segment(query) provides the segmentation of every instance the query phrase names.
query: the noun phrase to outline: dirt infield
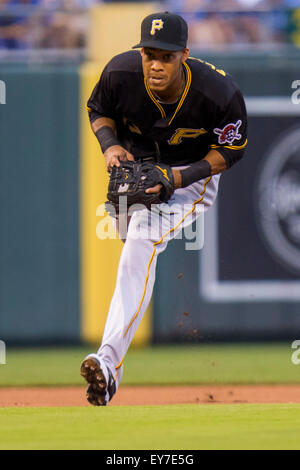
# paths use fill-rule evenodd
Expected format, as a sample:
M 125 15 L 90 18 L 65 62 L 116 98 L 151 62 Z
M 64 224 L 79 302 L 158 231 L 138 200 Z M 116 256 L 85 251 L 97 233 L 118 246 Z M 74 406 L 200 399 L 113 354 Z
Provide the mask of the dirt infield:
M 240 385 L 216 386 L 209 385 L 205 386 L 166 386 L 160 387 L 156 386 L 150 387 L 120 387 L 116 395 L 111 402 L 109 406 L 132 405 L 156 405 L 179 404 L 199 404 L 218 403 L 223 404 L 246 403 L 300 403 L 300 385 Z M 19 387 L 17 388 L 0 388 L 0 407 L 32 407 L 55 406 L 90 406 L 85 399 L 85 387 L 37 387 L 33 388 L 25 387 Z

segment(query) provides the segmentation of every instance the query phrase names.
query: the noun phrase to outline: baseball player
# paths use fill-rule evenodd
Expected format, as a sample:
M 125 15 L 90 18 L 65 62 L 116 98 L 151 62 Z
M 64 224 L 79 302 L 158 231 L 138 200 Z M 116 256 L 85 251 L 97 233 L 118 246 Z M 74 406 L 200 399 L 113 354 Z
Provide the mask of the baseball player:
M 125 161 L 142 160 L 150 157 L 171 167 L 173 178 L 174 192 L 169 201 L 151 211 L 151 224 L 159 229 L 152 236 L 136 237 L 136 228 L 146 232 L 149 227 L 148 208 L 132 213 L 119 264 L 115 290 L 111 301 L 101 345 L 97 353 L 86 357 L 81 366 L 81 374 L 88 383 L 87 398 L 90 403 L 96 406 L 106 405 L 112 398 L 121 382 L 125 355 L 151 298 L 155 277 L 155 269 L 158 255 L 166 248 L 168 242 L 199 216 L 201 210 L 209 208 L 214 202 L 217 194 L 220 175 L 242 158 L 247 142 L 247 116 L 242 94 L 230 77 L 223 71 L 204 61 L 189 57 L 187 45 L 188 28 L 183 18 L 169 12 L 150 14 L 143 21 L 141 27 L 141 42 L 132 48 L 139 49 L 125 52 L 113 58 L 106 66 L 88 101 L 89 117 L 92 129 L 100 144 L 108 171 Z M 149 194 L 160 193 L 162 186 L 158 184 L 146 190 Z M 172 212 L 172 218 L 166 216 L 170 207 L 180 208 Z

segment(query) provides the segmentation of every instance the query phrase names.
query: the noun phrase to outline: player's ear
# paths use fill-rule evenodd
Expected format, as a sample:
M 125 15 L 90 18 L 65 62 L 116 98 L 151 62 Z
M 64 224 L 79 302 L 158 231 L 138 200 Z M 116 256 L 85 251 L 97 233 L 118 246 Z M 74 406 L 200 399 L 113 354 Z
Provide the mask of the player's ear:
M 144 53 L 144 48 L 141 48 L 140 53 L 142 57 Z
M 186 61 L 188 59 L 189 55 L 189 50 L 188 48 L 184 48 L 182 51 L 182 55 L 181 59 L 182 63 Z

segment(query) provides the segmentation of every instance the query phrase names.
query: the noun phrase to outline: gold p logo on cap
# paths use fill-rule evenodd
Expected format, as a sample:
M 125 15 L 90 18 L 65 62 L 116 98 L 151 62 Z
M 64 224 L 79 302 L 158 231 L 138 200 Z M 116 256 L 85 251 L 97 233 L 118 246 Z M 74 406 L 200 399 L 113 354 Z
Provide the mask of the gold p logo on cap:
M 161 30 L 163 28 L 164 22 L 163 23 L 162 19 L 155 19 L 153 20 L 152 21 L 152 25 L 150 34 L 153 35 L 155 35 L 155 33 L 157 30 Z

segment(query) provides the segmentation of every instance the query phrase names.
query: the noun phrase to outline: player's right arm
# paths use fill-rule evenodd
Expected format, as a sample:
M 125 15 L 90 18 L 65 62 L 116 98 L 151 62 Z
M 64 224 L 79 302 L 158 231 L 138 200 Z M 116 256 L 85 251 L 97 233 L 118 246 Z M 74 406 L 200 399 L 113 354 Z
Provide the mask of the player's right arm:
M 104 117 L 99 117 L 91 122 L 91 127 L 100 144 L 105 159 L 106 167 L 107 171 L 110 172 L 113 166 L 120 166 L 120 161 L 126 161 L 130 160 L 133 161 L 134 159 L 133 155 L 121 146 L 117 139 L 116 134 L 116 125 L 114 120 L 110 118 Z
M 120 161 L 134 160 L 134 156 L 124 148 L 118 140 L 117 135 L 117 128 L 116 124 L 117 116 L 116 111 L 118 103 L 117 98 L 118 94 L 116 89 L 116 85 L 113 81 L 109 72 L 109 64 L 105 68 L 88 101 L 87 106 L 91 127 L 100 144 L 105 160 L 107 171 L 111 171 L 113 166 L 120 166 Z

